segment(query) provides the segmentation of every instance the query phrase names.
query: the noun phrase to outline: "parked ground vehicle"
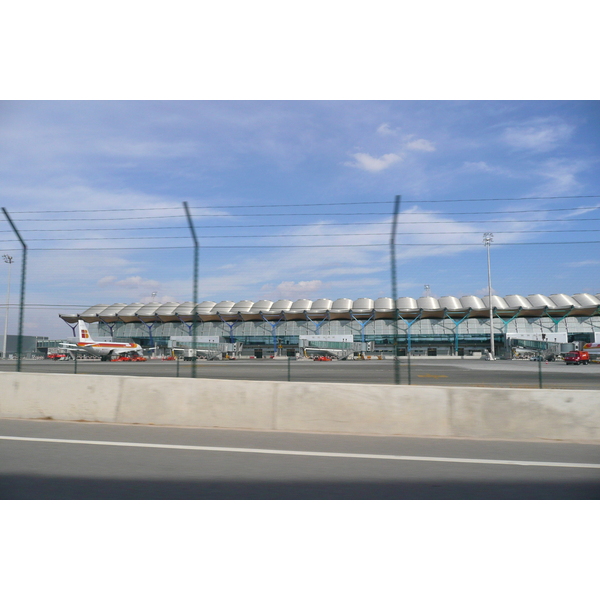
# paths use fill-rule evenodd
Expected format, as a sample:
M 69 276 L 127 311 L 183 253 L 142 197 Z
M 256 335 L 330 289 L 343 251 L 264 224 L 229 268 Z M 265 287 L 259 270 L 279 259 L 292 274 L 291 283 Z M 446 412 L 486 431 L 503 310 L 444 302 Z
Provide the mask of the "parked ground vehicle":
M 588 351 L 571 351 L 564 355 L 564 362 L 568 365 L 573 364 L 577 365 L 582 364 L 588 365 L 590 359 Z
M 556 356 L 553 354 L 549 354 L 545 356 L 536 355 L 538 356 L 532 356 L 528 359 L 531 361 L 539 361 L 543 362 L 544 361 L 548 362 L 552 362 L 556 360 Z

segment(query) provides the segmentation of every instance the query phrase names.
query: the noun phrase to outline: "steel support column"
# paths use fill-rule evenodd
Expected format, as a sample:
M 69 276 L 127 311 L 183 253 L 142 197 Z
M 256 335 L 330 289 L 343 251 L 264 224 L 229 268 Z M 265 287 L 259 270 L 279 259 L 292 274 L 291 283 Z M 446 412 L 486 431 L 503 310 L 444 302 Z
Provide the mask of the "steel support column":
M 281 322 L 286 320 L 285 313 L 282 311 L 278 320 L 274 322 L 267 320 L 262 311 L 260 311 L 259 314 L 264 322 L 268 323 L 271 327 L 272 331 L 273 345 L 273 354 L 275 355 L 277 352 L 277 342 L 276 329 Z
M 186 322 L 176 313 L 175 315 L 179 320 L 188 330 L 188 333 L 191 337 L 192 335 L 192 328 L 194 324 L 193 321 L 189 326 L 187 322 Z
M 319 330 L 322 325 L 326 322 L 330 321 L 330 313 L 328 309 L 325 313 L 325 317 L 319 322 L 316 321 L 311 318 L 307 313 L 307 311 L 304 311 L 305 318 L 312 323 L 315 327 L 315 335 L 319 335 Z
M 353 313 L 350 309 L 349 313 L 352 319 L 353 319 L 359 324 L 361 328 L 360 332 L 361 338 L 361 343 L 365 344 L 366 342 L 364 330 L 367 324 L 374 318 L 375 314 L 375 310 L 372 311 L 371 314 L 367 320 L 363 322 L 356 318 Z
M 100 322 L 107 326 L 110 332 L 111 338 L 114 338 L 114 332 L 113 334 L 114 327 L 116 324 L 116 322 L 112 325 L 105 321 L 100 315 L 96 315 Z
M 571 314 L 575 307 L 572 305 L 569 309 L 565 314 L 558 318 L 556 318 L 552 316 L 548 313 L 547 306 L 544 311 L 544 315 L 542 316 L 546 316 L 550 318 L 554 324 L 554 329 L 555 333 L 558 333 L 558 324 L 565 319 Z
M 72 332 L 74 338 L 77 338 L 77 335 L 75 331 L 78 326 L 78 322 L 74 324 L 76 325 L 72 325 L 68 323 L 66 324 L 71 328 Z M 79 318 L 79 315 L 78 316 Z
M 454 326 L 455 350 L 455 355 L 459 354 L 458 353 L 458 345 L 459 341 L 458 334 L 458 329 L 459 325 L 467 319 L 470 315 L 472 311 L 472 308 L 469 308 L 466 314 L 460 320 L 456 321 L 452 318 L 446 308 L 444 311 L 444 318 L 448 318 L 453 322 Z
M 411 327 L 416 321 L 420 320 L 424 309 L 420 309 L 418 314 L 413 320 L 409 322 L 405 319 L 398 313 L 399 318 L 407 324 L 407 352 L 409 356 L 412 349 L 411 338 Z
M 153 348 L 155 345 L 153 340 L 152 329 L 156 323 L 156 321 L 154 321 L 150 324 L 142 319 L 138 314 L 134 315 L 144 324 L 145 324 L 148 330 L 150 339 L 150 348 Z
M 240 313 L 237 314 L 235 321 L 231 322 L 224 320 L 220 313 L 217 312 L 217 315 L 221 321 L 229 327 L 229 331 L 230 343 L 235 344 L 235 337 L 233 333 L 233 328 L 240 323 L 244 321 L 243 320 Z

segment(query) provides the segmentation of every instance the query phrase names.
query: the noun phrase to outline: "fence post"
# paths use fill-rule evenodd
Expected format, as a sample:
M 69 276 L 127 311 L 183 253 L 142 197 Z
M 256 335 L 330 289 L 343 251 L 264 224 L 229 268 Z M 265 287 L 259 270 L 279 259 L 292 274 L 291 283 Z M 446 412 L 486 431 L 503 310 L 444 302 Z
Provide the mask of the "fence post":
M 397 225 L 398 215 L 400 208 L 401 196 L 396 194 L 395 198 L 392 230 L 390 240 L 390 256 L 391 272 L 392 294 L 392 298 L 394 305 L 394 381 L 396 385 L 400 384 L 400 372 L 398 358 L 398 319 L 397 296 L 396 267 L 395 241 Z
M 5 208 L 3 206 L 2 210 L 13 230 L 17 236 L 23 248 L 23 255 L 21 275 L 20 307 L 19 310 L 19 324 L 17 348 L 17 372 L 21 371 L 22 346 L 23 328 L 23 318 L 25 295 L 26 261 L 27 263 L 27 246 Z
M 187 202 L 184 201 L 183 203 L 189 226 L 194 243 L 194 271 L 193 294 L 193 302 L 194 306 L 193 313 L 193 337 L 192 344 L 193 348 L 192 373 L 192 378 L 196 377 L 197 339 L 197 303 L 198 281 L 198 271 L 199 245 L 189 210 Z

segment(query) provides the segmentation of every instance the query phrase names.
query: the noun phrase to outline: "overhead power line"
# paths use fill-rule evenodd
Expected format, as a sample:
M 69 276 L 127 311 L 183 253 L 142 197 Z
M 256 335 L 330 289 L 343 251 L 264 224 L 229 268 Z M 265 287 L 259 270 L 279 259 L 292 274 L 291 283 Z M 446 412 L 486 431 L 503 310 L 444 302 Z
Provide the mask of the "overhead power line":
M 203 250 L 212 249 L 250 249 L 263 248 L 267 249 L 290 248 L 302 249 L 325 248 L 379 247 L 388 246 L 388 244 L 383 243 L 379 244 L 329 244 L 325 245 L 321 244 L 315 245 L 267 245 L 203 246 Z M 88 247 L 66 248 L 29 248 L 33 251 L 66 251 L 117 250 L 164 250 L 189 249 L 193 247 L 188 245 L 186 246 L 173 246 L 159 247 L 155 246 L 147 247 Z M 568 241 L 562 242 L 558 241 L 546 242 L 500 242 L 494 243 L 494 246 L 503 246 L 558 245 L 600 244 L 600 240 L 591 240 L 587 241 Z M 408 243 L 396 244 L 401 247 L 408 246 L 426 246 L 430 247 L 449 246 L 459 247 L 468 246 L 481 246 L 480 242 L 478 243 Z M 20 250 L 17 248 L 10 248 L 5 251 L 15 251 Z
M 318 226 L 337 227 L 375 225 L 389 225 L 389 221 L 379 221 L 377 222 L 362 222 L 342 223 L 280 224 L 274 225 L 260 224 L 216 225 L 194 226 L 198 229 L 229 229 L 249 228 L 314 227 Z M 469 221 L 463 220 L 456 220 L 451 223 L 458 224 L 495 223 L 553 223 L 598 221 L 600 218 L 592 217 L 579 218 L 537 219 L 501 219 L 473 220 Z M 22 232 L 66 232 L 93 231 L 97 232 L 106 231 L 140 231 L 161 230 L 188 229 L 188 226 L 160 226 L 156 227 L 80 228 L 62 229 L 21 229 Z M 448 221 L 409 221 L 403 220 L 401 225 L 416 224 L 448 224 Z M 0 230 L 0 233 L 11 233 L 11 230 Z
M 212 215 L 191 215 L 195 217 L 225 219 L 233 219 L 243 217 L 319 217 L 337 217 L 341 213 L 320 213 L 276 213 L 262 214 Z M 454 215 L 503 215 L 525 213 L 535 213 L 540 212 L 540 208 L 534 208 L 523 210 L 496 210 L 438 213 L 410 211 L 402 213 L 402 215 L 429 215 L 433 214 Z M 45 223 L 57 221 L 112 221 L 112 217 L 93 217 L 89 218 L 82 217 L 75 219 L 68 218 L 64 219 L 15 219 L 19 222 L 40 222 Z M 551 208 L 545 209 L 541 212 L 558 212 L 582 210 L 599 210 L 600 206 L 573 206 L 566 208 Z M 136 221 L 152 219 L 174 219 L 179 215 L 172 215 L 166 216 L 162 215 L 157 217 L 119 217 L 119 221 Z M 354 216 L 377 215 L 383 216 L 382 213 L 361 212 L 359 213 L 344 213 L 344 216 Z
M 315 203 L 309 202 L 286 204 L 281 203 L 253 205 L 244 204 L 240 205 L 204 206 L 191 206 L 190 209 L 210 209 L 215 210 L 237 208 L 279 208 L 283 206 L 295 207 L 304 206 L 334 206 L 357 205 L 369 206 L 375 204 L 392 204 L 392 201 L 344 202 L 325 203 L 321 201 Z M 464 199 L 414 200 L 408 200 L 414 204 L 425 203 L 481 202 L 532 200 L 574 199 L 595 198 L 600 198 L 600 195 L 576 195 L 574 196 L 519 197 L 513 198 L 486 198 Z M 12 211 L 11 214 L 20 214 L 79 213 L 104 212 L 121 212 L 167 210 L 181 211 L 179 206 L 166 206 L 164 207 L 128 208 L 94 209 L 45 210 L 40 210 Z
M 534 200 L 543 200 L 566 199 L 598 198 L 600 198 L 600 195 L 579 195 L 577 196 L 559 196 L 537 197 L 527 197 L 505 198 L 490 198 L 468 199 L 452 199 L 430 200 L 420 200 L 414 202 L 416 203 L 434 203 L 467 202 L 505 201 Z
M 340 213 L 320 213 L 279 213 L 257 214 L 227 215 L 191 215 L 195 217 L 212 218 L 238 218 L 261 217 L 290 216 L 340 216 Z M 512 214 L 540 212 L 540 208 L 532 209 L 501 211 L 479 211 L 457 212 L 448 212 L 443 214 L 450 215 L 463 215 L 470 214 L 474 215 L 495 214 Z M 101 217 L 87 218 L 83 218 L 35 219 L 26 218 L 17 220 L 18 222 L 79 221 L 101 221 L 114 220 L 110 217 Z M 541 212 L 555 212 L 585 210 L 598 210 L 600 206 L 584 206 L 582 207 L 574 207 L 550 209 L 545 209 Z M 119 220 L 171 219 L 179 217 L 179 215 L 157 216 L 119 217 Z M 369 212 L 361 212 L 359 213 L 344 213 L 344 216 L 384 215 L 380 212 L 375 213 Z M 404 215 L 430 215 L 439 213 L 423 212 L 411 212 L 401 213 Z
M 177 206 L 163 207 L 131 208 L 99 209 L 81 209 L 59 210 L 41 210 L 13 211 L 13 214 L 17 214 L 68 213 L 115 212 L 149 211 L 164 210 L 171 210 L 179 212 L 176 216 L 181 216 L 181 207 Z M 191 209 L 197 209 L 216 210 L 236 208 L 280 208 L 284 206 L 294 207 L 311 206 L 324 206 L 325 202 L 321 202 L 309 203 L 281 204 L 283 203 L 271 204 L 253 205 L 245 204 L 241 205 L 205 206 L 190 206 Z M 361 205 L 366 206 L 374 204 L 390 204 L 390 201 L 372 201 L 366 202 L 343 202 L 327 203 L 327 206 Z
M 373 236 L 386 235 L 389 233 L 383 230 L 382 232 L 362 233 L 329 233 L 307 234 L 273 234 L 251 235 L 203 235 L 202 239 L 252 238 L 256 239 L 273 238 L 306 237 L 336 237 Z M 600 232 L 600 229 L 569 229 L 565 230 L 531 230 L 495 231 L 494 234 L 519 234 L 523 235 L 528 234 L 551 233 L 555 234 L 568 233 Z M 130 235 L 126 236 L 96 238 L 96 241 L 132 239 L 140 240 L 157 239 L 165 240 L 170 239 L 189 239 L 189 236 L 140 236 L 134 238 Z M 407 235 L 480 235 L 484 233 L 483 231 L 421 231 L 417 232 L 411 232 Z M 27 242 L 42 241 L 75 241 L 90 240 L 90 237 L 70 238 L 63 237 L 61 238 L 29 238 Z M 9 242 L 14 240 L 0 240 L 0 242 Z
M 266 224 L 243 224 L 221 225 L 195 225 L 196 229 L 262 228 L 301 227 L 332 226 L 338 227 L 372 225 L 389 225 L 389 220 L 373 222 L 331 223 L 310 223 L 306 224 L 296 223 Z M 95 227 L 60 229 L 55 228 L 29 229 L 20 229 L 21 232 L 67 232 L 90 231 L 100 232 L 105 231 L 140 231 L 161 230 L 188 229 L 188 226 L 183 226 L 121 227 Z M 582 218 L 535 219 L 517 220 L 487 220 L 465 221 L 456 220 L 455 223 L 489 223 L 493 222 L 504 223 L 566 222 L 578 222 L 596 220 L 600 219 L 591 217 Z M 409 221 L 403 220 L 403 224 L 446 223 L 449 221 Z M 11 233 L 11 229 L 0 230 L 0 233 Z M 408 213 L 409 215 L 418 214 L 432 214 L 430 213 Z
M 88 308 L 88 305 L 62 304 L 45 304 L 25 303 L 24 306 L 28 308 L 37 308 L 41 309 L 46 308 Z M 9 303 L 8 308 L 21 306 L 19 303 Z M 0 307 L 5 308 L 7 305 L 5 301 L 4 303 L 0 303 Z

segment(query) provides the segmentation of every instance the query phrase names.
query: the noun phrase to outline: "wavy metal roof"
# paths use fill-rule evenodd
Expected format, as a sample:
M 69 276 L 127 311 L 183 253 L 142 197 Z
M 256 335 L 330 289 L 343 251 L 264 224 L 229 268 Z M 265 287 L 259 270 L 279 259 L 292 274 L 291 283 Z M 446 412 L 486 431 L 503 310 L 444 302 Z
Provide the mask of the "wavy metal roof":
M 178 303 L 174 302 L 161 303 L 97 304 L 78 314 L 59 314 L 64 321 L 71 323 L 81 319 L 87 322 L 113 322 L 190 321 L 225 320 L 229 321 L 241 318 L 248 320 L 277 319 L 284 315 L 286 319 L 304 319 L 321 315 L 334 319 L 344 319 L 373 315 L 377 318 L 393 318 L 395 313 L 394 304 L 401 315 L 425 318 L 441 318 L 445 315 L 483 317 L 489 314 L 489 296 L 479 297 L 470 295 L 461 297 L 445 296 L 438 299 L 431 297 L 401 297 L 395 301 L 387 296 L 376 300 L 368 298 L 352 300 L 348 298 L 311 300 L 303 299 L 294 301 L 289 300 L 231 301 L 204 301 L 195 305 L 191 302 Z M 492 305 L 498 315 L 503 317 L 520 316 L 541 316 L 545 314 L 557 317 L 569 315 L 578 316 L 600 315 L 600 294 L 579 293 L 572 296 L 564 294 L 554 294 L 547 296 L 540 294 L 532 294 L 526 297 L 520 295 L 492 296 Z

